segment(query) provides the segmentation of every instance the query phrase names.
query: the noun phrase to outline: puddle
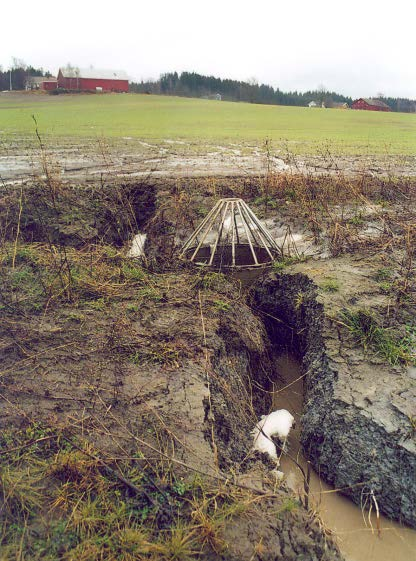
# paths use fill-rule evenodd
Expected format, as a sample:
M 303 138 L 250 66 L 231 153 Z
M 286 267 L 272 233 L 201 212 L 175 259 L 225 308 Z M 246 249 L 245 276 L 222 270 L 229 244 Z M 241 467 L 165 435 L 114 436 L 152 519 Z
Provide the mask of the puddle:
M 342 553 L 347 561 L 416 561 L 416 531 L 391 521 L 381 515 L 379 525 L 381 530 L 379 536 L 377 530 L 377 522 L 374 510 L 371 519 L 372 529 L 368 522 L 368 511 L 362 514 L 361 509 L 321 480 L 316 473 L 312 471 L 310 483 L 310 507 L 318 512 L 325 527 L 331 530 L 335 537 Z M 294 415 L 296 422 L 296 427 L 291 433 L 289 440 L 289 454 L 297 458 L 299 463 L 305 468 L 306 462 L 299 449 L 300 421 L 303 398 L 303 382 L 301 375 L 300 365 L 292 356 L 283 355 L 277 359 L 277 368 L 283 380 L 283 389 L 275 393 L 273 403 L 273 409 L 286 408 Z M 294 490 L 302 493 L 303 487 L 303 481 L 299 470 L 289 458 L 282 456 L 280 469 L 286 474 L 288 485 Z
M 282 222 L 275 218 L 268 218 L 261 221 L 261 223 L 269 232 L 285 256 L 321 256 L 322 251 L 322 247 L 317 246 L 314 242 L 313 237 L 310 233 L 292 231 Z
M 170 144 L 187 145 L 187 143 L 183 141 L 171 139 L 163 139 L 163 142 Z
M 151 144 L 144 141 L 139 141 L 138 143 L 142 146 L 148 148 L 155 148 L 155 146 Z

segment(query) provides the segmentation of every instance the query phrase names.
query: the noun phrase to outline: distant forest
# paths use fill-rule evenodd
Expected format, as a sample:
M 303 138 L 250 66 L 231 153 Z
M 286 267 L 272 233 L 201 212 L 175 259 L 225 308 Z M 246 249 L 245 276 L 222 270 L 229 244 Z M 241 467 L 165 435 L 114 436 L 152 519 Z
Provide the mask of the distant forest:
M 312 101 L 331 107 L 338 103 L 345 103 L 352 104 L 352 98 L 335 92 L 327 91 L 324 86 L 319 86 L 316 90 L 304 92 L 284 92 L 279 89 L 263 84 L 258 84 L 256 80 L 242 81 L 205 76 L 192 72 L 184 72 L 180 74 L 175 72 L 162 74 L 159 80 L 153 81 L 143 81 L 138 83 L 130 82 L 130 91 L 140 93 L 183 96 L 188 97 L 213 98 L 217 94 L 221 95 L 222 100 L 239 101 L 262 104 L 297 106 L 306 106 Z M 393 111 L 408 112 L 416 112 L 416 100 L 401 98 L 393 98 L 381 95 L 377 97 L 390 106 Z

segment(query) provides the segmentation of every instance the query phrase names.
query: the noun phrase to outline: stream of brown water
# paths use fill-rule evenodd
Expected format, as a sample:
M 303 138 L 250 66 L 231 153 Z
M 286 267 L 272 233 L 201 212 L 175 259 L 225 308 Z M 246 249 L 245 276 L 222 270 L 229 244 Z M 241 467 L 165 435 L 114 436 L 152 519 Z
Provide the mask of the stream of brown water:
M 335 536 L 340 549 L 347 561 L 416 561 L 416 531 L 401 525 L 381 516 L 379 521 L 380 533 L 378 533 L 376 515 L 373 508 L 370 525 L 367 512 L 362 512 L 360 508 L 326 484 L 312 470 L 310 484 L 310 508 L 315 509 L 319 515 L 324 526 L 330 530 Z M 296 420 L 296 427 L 289 436 L 289 452 L 291 456 L 296 457 L 302 466 L 306 466 L 306 462 L 300 451 L 299 439 L 300 435 L 300 420 L 303 402 L 303 382 L 300 365 L 293 357 L 285 355 L 278 358 L 278 365 L 279 373 L 284 380 L 283 386 L 290 386 L 274 393 L 273 409 L 285 408 L 293 414 Z M 286 474 L 288 485 L 297 492 L 303 494 L 303 478 L 299 469 L 289 457 L 282 456 L 280 469 Z

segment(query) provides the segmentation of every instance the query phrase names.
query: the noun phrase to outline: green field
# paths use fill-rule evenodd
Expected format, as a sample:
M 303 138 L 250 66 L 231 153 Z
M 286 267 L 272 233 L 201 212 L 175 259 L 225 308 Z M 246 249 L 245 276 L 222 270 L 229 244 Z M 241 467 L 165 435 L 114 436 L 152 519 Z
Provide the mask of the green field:
M 0 137 L 4 140 L 34 136 L 34 125 L 31 115 L 36 116 L 41 133 L 49 138 L 66 139 L 85 139 L 97 137 L 112 139 L 129 137 L 158 142 L 165 139 L 185 141 L 195 146 L 236 143 L 242 146 L 258 145 L 268 137 L 274 142 L 287 141 L 294 152 L 307 154 L 316 152 L 317 147 L 326 144 L 334 151 L 345 155 L 364 154 L 394 154 L 411 155 L 416 153 L 416 114 L 390 113 L 328 109 L 317 109 L 212 101 L 197 99 L 132 94 L 94 95 L 64 95 L 56 96 L 16 93 L 2 93 L 0 97 Z

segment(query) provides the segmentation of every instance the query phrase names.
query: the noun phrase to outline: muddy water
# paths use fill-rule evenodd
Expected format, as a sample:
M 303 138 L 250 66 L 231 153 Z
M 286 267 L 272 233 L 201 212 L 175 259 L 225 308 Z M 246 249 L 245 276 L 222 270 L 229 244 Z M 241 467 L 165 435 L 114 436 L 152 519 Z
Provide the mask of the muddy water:
M 402 526 L 381 516 L 379 522 L 380 534 L 377 530 L 377 520 L 373 509 L 370 526 L 367 512 L 363 514 L 360 508 L 338 493 L 320 479 L 316 473 L 312 471 L 310 485 L 310 507 L 318 512 L 324 526 L 334 534 L 341 550 L 347 561 L 416 561 L 416 531 Z M 277 362 L 278 371 L 284 382 L 281 390 L 274 393 L 274 409 L 286 408 L 295 416 L 296 426 L 289 438 L 289 454 L 297 459 L 301 465 L 306 466 L 306 462 L 299 449 L 300 421 L 303 398 L 303 382 L 299 363 L 290 356 L 285 355 L 280 357 Z M 281 457 L 281 470 L 286 474 L 287 482 L 292 489 L 302 494 L 303 490 L 303 480 L 299 469 L 288 457 Z

